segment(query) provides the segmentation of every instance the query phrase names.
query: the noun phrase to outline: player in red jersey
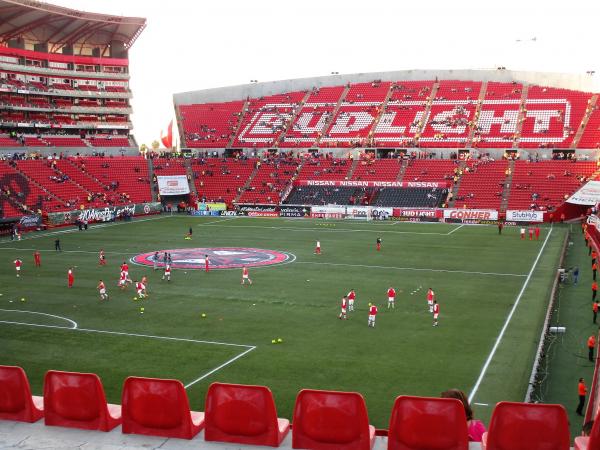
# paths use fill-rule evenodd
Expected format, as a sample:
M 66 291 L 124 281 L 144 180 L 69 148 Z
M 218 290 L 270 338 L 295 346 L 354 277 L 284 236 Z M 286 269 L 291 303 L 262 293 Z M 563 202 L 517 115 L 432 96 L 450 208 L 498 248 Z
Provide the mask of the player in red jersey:
M 535 229 L 535 239 L 538 240 L 539 240 L 540 235 L 540 231 L 541 231 L 539 226 L 536 226 Z
M 133 281 L 129 276 L 129 271 L 128 273 L 129 268 L 127 262 L 126 264 L 125 260 L 121 266 L 121 272 L 125 274 L 125 278 L 127 283 L 133 283 Z
M 41 267 L 41 255 L 39 251 L 37 250 L 33 253 L 34 259 L 35 267 Z
M 248 281 L 250 285 L 252 284 L 252 280 L 249 277 L 249 271 L 247 267 L 245 266 L 243 266 L 242 271 L 242 277 L 241 284 L 244 285 L 245 285 L 246 280 Z
M 17 259 L 14 261 L 16 273 L 16 277 L 20 277 L 20 273 L 22 264 L 22 261 L 19 259 Z
M 382 241 L 380 237 L 379 236 L 376 240 L 376 247 L 377 251 L 380 251 L 381 249 L 381 245 Z
M 438 326 L 439 307 L 439 305 L 435 299 L 433 301 L 433 320 L 434 318 L 433 326 Z
M 390 287 L 387 292 L 388 298 L 388 302 L 387 306 L 389 310 L 389 308 L 395 309 L 395 302 L 396 292 L 394 288 L 392 287 Z
M 206 254 L 204 258 L 205 264 L 205 272 L 208 273 L 209 271 L 209 264 L 210 266 L 209 256 L 207 255 Z
M 105 284 L 103 281 L 104 280 L 99 280 L 99 284 L 98 284 L 97 288 L 99 292 L 101 302 L 103 300 L 107 300 L 109 299 Z
M 99 253 L 99 265 L 106 265 L 106 262 L 105 253 L 103 249 L 101 249 Z
M 347 296 L 345 296 L 342 298 L 341 305 L 341 311 L 339 317 L 339 319 L 347 320 Z
M 71 288 L 73 287 L 74 281 L 74 274 L 73 269 L 71 266 L 68 270 L 68 287 Z
M 136 285 L 136 289 L 138 297 L 138 298 L 142 299 L 146 297 L 146 288 L 144 284 L 140 281 L 135 283 Z
M 348 311 L 350 312 L 354 311 L 354 303 L 356 296 L 354 289 L 351 289 L 349 293 L 347 294 L 348 304 Z
M 126 288 L 127 278 L 125 274 L 125 272 L 121 271 L 119 280 L 118 285 L 121 289 L 125 289 Z
M 316 241 L 315 254 L 321 254 L 321 248 L 320 241 L 318 240 Z
M 431 313 L 433 313 L 433 305 L 435 297 L 435 294 L 432 288 L 429 288 L 427 294 L 427 300 L 430 314 Z
M 369 327 L 375 327 L 375 321 L 378 310 L 376 305 L 372 304 L 369 309 L 368 324 Z
M 531 241 L 533 240 L 534 230 L 533 226 L 528 228 L 529 240 Z
M 169 283 L 170 282 L 171 274 L 171 267 L 168 263 L 165 265 L 164 274 L 162 278 L 164 281 L 165 277 Z

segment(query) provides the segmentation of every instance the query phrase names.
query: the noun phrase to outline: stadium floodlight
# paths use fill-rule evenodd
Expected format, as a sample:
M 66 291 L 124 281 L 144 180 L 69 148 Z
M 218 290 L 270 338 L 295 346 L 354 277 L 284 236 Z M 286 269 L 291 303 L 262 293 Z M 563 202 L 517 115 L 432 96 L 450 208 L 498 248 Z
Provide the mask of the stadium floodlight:
M 337 75 L 340 73 L 336 71 L 332 71 L 331 74 L 332 75 Z
M 259 81 L 257 80 L 250 80 L 250 83 L 256 83 Z

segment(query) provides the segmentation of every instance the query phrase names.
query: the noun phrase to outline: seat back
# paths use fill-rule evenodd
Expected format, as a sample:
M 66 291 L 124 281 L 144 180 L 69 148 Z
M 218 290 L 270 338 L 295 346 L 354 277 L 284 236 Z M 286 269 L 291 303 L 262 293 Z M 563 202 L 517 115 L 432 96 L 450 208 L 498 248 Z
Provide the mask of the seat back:
M 496 405 L 491 418 L 487 438 L 487 450 L 568 450 L 570 446 L 570 437 L 567 413 L 562 405 L 517 403 L 513 402 L 501 402 Z
M 28 380 L 24 371 L 21 367 L 11 366 L 0 366 L 0 419 L 30 422 L 37 421 L 44 414 L 33 405 L 32 397 Z
M 55 371 L 51 370 L 46 373 L 44 384 L 44 395 L 45 425 L 51 425 L 89 429 L 106 429 L 108 420 L 108 408 L 101 380 L 96 374 Z
M 311 390 L 306 389 L 299 392 L 296 400 L 293 417 L 292 436 L 292 448 L 307 448 L 316 449 L 321 448 L 370 449 L 370 443 L 369 422 L 364 398 L 359 393 Z
M 234 442 L 256 445 L 267 445 L 276 446 L 278 434 L 277 412 L 271 391 L 267 387 L 219 383 L 212 383 L 207 393 L 205 408 L 205 439 L 210 441 L 215 440 L 219 441 Z
M 391 415 L 388 436 L 388 450 L 416 450 L 425 448 L 429 450 L 468 450 L 468 439 L 467 422 L 463 404 L 457 399 L 419 397 L 409 396 L 399 396 L 395 401 Z
M 598 413 L 595 419 L 589 438 L 587 449 L 592 450 L 600 448 L 600 413 Z
M 124 433 L 130 433 L 171 437 L 181 437 L 190 435 L 192 426 L 188 398 L 182 383 L 178 380 L 135 377 L 128 377 L 124 384 L 122 396 L 122 414 L 123 418 L 122 429 Z

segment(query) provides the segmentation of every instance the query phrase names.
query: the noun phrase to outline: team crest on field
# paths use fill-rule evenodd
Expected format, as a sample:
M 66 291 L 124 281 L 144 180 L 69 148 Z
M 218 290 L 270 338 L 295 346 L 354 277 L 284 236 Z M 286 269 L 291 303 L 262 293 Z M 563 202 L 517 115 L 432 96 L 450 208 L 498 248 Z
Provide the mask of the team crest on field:
M 196 248 L 170 249 L 158 250 L 157 267 L 164 267 L 165 263 L 164 256 L 166 252 L 170 254 L 172 260 L 171 267 L 179 269 L 199 269 L 204 270 L 205 266 L 205 255 L 208 255 L 210 267 L 212 269 L 224 269 L 241 268 L 242 266 L 253 267 L 279 264 L 291 261 L 295 259 L 294 255 L 282 252 L 270 250 L 254 248 L 234 247 L 215 247 L 211 248 Z M 131 260 L 134 263 L 147 266 L 154 266 L 155 262 L 155 251 L 134 256 Z

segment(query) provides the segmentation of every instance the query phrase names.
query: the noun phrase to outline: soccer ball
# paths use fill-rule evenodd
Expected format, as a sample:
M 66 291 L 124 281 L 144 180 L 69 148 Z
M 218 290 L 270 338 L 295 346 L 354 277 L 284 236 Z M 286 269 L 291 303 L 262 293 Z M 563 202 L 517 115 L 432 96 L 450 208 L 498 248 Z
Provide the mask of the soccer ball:
M 142 314 L 145 310 L 145 308 L 144 307 L 140 307 L 140 311 Z
M 370 301 L 368 304 L 369 307 L 373 305 L 372 304 Z
M 27 300 L 25 298 L 21 298 L 20 300 L 21 302 L 25 302 Z
M 275 344 L 278 342 L 274 339 L 273 338 L 271 342 L 273 343 L 271 344 Z
M 133 297 L 133 301 L 137 301 L 139 299 L 137 297 Z
M 283 341 L 283 339 L 282 338 L 278 338 L 277 341 L 278 343 L 282 343 Z
M 202 318 L 206 318 L 208 316 L 204 313 L 202 313 L 201 316 Z

